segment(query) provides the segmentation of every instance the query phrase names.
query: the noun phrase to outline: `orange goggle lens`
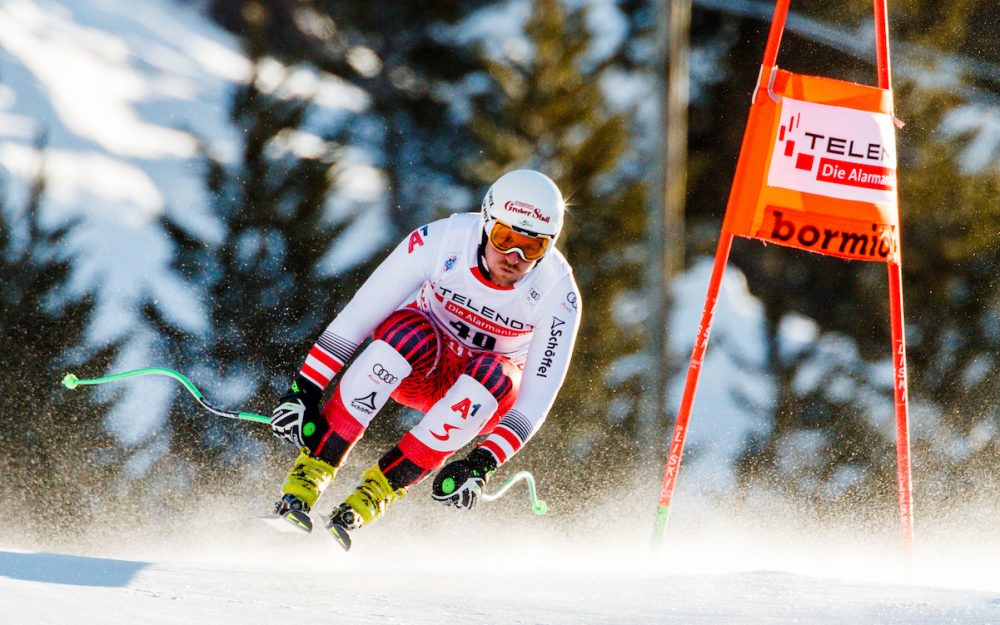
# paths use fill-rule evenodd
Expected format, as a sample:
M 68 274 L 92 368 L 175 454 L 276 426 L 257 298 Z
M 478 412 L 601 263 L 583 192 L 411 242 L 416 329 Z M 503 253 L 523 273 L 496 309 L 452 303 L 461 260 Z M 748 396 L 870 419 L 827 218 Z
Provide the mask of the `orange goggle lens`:
M 547 251 L 551 238 L 544 235 L 534 236 L 521 233 L 516 231 L 506 223 L 496 220 L 490 230 L 488 238 L 492 246 L 502 253 L 506 254 L 514 250 L 525 260 L 529 261 L 541 258 Z

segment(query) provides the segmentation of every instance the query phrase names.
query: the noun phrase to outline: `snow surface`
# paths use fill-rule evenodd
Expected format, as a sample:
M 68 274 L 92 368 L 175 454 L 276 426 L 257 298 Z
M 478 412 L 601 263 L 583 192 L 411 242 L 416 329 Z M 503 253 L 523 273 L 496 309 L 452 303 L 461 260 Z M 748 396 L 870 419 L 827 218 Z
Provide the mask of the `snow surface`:
M 287 566 L 253 568 L 246 563 L 150 562 L 40 553 L 0 552 L 0 573 L 10 577 L 0 583 L 0 606 L 8 623 L 29 624 L 239 623 L 245 625 L 302 622 L 433 625 L 452 623 L 495 625 L 529 623 L 550 625 L 681 623 L 686 625 L 731 623 L 886 624 L 983 624 L 1000 622 L 1000 595 L 944 590 L 915 586 L 867 585 L 837 580 L 769 572 L 752 572 L 688 576 L 627 572 L 575 573 L 563 571 L 504 571 L 481 578 L 459 571 L 427 575 L 426 571 L 399 569 L 387 562 L 356 564 L 346 561 L 310 567 L 310 576 L 292 580 Z
M 983 625 L 1000 623 L 1000 586 L 990 553 L 970 558 L 974 548 L 947 545 L 951 557 L 920 562 L 911 576 L 892 551 L 843 534 L 801 539 L 775 529 L 724 527 L 710 518 L 697 529 L 687 522 L 668 538 L 666 550 L 656 558 L 649 552 L 645 528 L 601 528 L 599 518 L 587 526 L 557 518 L 525 519 L 527 512 L 500 522 L 486 514 L 434 509 L 422 515 L 402 511 L 358 533 L 354 550 L 345 554 L 327 535 L 281 535 L 250 518 L 230 519 L 214 535 L 203 527 L 179 529 L 170 535 L 134 535 L 84 553 L 61 553 L 0 546 L 0 612 L 4 623 L 23 625 L 230 623 L 245 625 L 311 622 L 370 624 L 604 624 L 613 625 L 661 623 L 692 625 L 806 623 L 813 625 Z M 142 548 L 127 547 L 129 542 L 143 542 Z

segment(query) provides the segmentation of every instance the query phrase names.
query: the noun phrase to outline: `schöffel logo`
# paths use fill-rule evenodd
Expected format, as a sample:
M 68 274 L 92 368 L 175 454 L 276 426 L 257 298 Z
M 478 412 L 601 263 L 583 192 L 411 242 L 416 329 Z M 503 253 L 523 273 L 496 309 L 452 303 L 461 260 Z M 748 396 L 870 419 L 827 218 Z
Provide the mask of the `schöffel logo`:
M 551 321 L 550 334 L 546 343 L 546 349 L 536 372 L 536 377 L 547 378 L 549 369 L 552 367 L 554 358 L 557 353 L 557 348 L 559 347 L 560 339 L 564 333 L 564 329 L 560 327 L 565 325 L 565 321 L 557 317 L 553 316 Z
M 894 199 L 896 180 L 895 138 L 892 119 L 888 115 L 800 101 L 785 97 L 782 101 L 781 118 L 768 177 L 768 185 L 843 199 L 871 202 L 886 202 Z
M 375 409 L 375 399 L 376 393 L 373 391 L 367 395 L 352 400 L 351 405 L 356 409 L 367 414 L 372 414 Z

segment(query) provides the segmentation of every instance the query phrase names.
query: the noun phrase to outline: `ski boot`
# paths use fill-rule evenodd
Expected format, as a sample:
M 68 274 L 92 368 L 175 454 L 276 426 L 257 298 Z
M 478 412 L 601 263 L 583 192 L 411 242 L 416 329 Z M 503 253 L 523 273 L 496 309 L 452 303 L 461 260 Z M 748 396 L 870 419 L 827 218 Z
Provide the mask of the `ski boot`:
M 350 532 L 372 523 L 383 514 L 389 504 L 403 497 L 407 492 L 405 488 L 393 489 L 379 467 L 375 465 L 362 473 L 360 483 L 355 489 L 332 514 L 327 524 L 327 529 L 345 550 L 349 550 L 351 546 Z
M 306 533 L 311 532 L 313 524 L 309 512 L 322 492 L 333 480 L 337 468 L 321 460 L 311 457 L 303 447 L 282 486 L 282 497 L 275 505 L 275 514 Z

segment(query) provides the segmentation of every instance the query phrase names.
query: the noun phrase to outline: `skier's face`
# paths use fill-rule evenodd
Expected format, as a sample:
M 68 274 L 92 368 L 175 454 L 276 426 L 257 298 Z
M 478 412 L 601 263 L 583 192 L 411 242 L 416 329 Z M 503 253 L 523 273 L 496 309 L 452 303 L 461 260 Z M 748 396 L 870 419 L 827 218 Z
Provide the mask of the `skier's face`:
M 490 244 L 486 244 L 485 249 L 486 262 L 492 281 L 499 286 L 511 286 L 533 268 L 537 261 L 528 261 L 521 259 L 520 255 L 515 251 L 505 254 L 499 251 Z

